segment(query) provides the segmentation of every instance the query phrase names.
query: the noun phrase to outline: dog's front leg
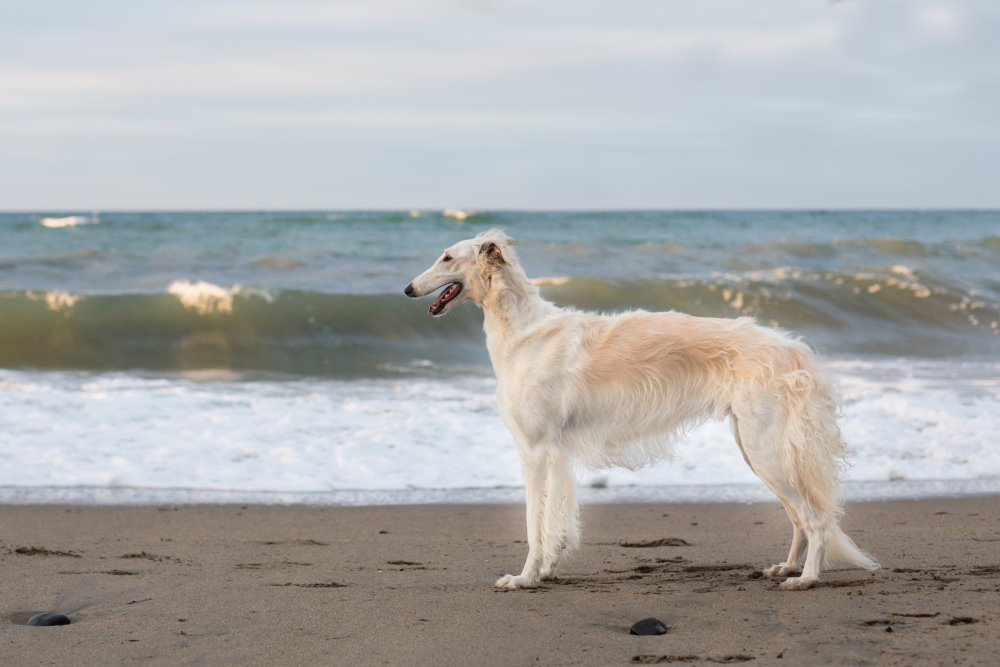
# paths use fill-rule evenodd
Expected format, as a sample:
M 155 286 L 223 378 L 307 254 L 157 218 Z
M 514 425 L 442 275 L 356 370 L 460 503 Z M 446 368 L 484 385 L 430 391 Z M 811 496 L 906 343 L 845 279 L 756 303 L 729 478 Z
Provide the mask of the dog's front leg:
M 559 449 L 553 446 L 548 448 L 546 459 L 546 474 L 541 542 L 542 546 L 542 564 L 539 577 L 543 580 L 556 578 L 557 567 L 563 554 L 576 548 L 579 542 L 578 506 L 576 500 L 576 483 L 570 461 Z
M 538 585 L 543 554 L 542 542 L 546 479 L 548 471 L 544 448 L 540 446 L 520 447 L 522 471 L 525 481 L 527 535 L 529 550 L 522 572 L 518 575 L 505 575 L 496 581 L 494 587 L 511 591 L 520 588 L 532 588 Z

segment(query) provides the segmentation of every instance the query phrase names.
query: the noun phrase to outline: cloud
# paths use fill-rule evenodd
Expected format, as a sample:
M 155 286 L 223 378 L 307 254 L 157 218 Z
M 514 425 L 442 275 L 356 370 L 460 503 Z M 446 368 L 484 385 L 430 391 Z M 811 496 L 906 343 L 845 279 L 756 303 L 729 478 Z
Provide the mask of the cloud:
M 962 15 L 952 7 L 940 6 L 925 6 L 917 9 L 915 13 L 916 24 L 921 32 L 928 37 L 941 40 L 952 40 L 962 37 L 964 30 Z
M 839 32 L 835 25 L 805 25 L 782 30 L 756 29 L 726 29 L 687 31 L 642 30 L 638 29 L 601 31 L 597 30 L 568 32 L 558 41 L 601 47 L 601 55 L 616 54 L 632 57 L 667 59 L 682 57 L 705 56 L 738 62 L 794 57 L 807 53 L 828 52 L 836 46 Z
M 202 98 L 209 99 L 291 95 L 374 94 L 385 97 L 417 89 L 457 87 L 496 81 L 501 85 L 514 78 L 617 63 L 640 62 L 647 64 L 702 56 L 730 61 L 736 64 L 828 51 L 836 45 L 836 27 L 818 25 L 783 31 L 723 30 L 689 32 L 634 29 L 522 29 L 516 33 L 516 49 L 503 44 L 508 37 L 491 34 L 489 40 L 446 44 L 349 44 L 340 42 L 292 44 L 255 53 L 246 49 L 196 47 L 203 52 L 200 58 L 177 62 L 165 56 L 177 48 L 169 40 L 146 42 L 141 51 L 133 41 L 117 42 L 108 35 L 112 53 L 123 47 L 136 53 L 130 63 L 94 48 L 71 65 L 63 68 L 30 66 L 0 68 L 0 89 L 6 90 L 0 109 L 58 108 L 67 103 L 86 106 L 124 99 Z M 266 16 L 284 11 L 280 7 L 256 6 L 242 19 L 266 22 Z M 314 7 L 308 17 L 315 18 L 315 12 L 355 16 L 350 7 Z
M 229 4 L 196 8 L 186 19 L 192 26 L 226 30 L 245 28 L 261 28 L 271 30 L 292 28 L 297 29 L 378 27 L 389 25 L 414 25 L 442 15 L 443 3 L 399 0 L 363 1 L 338 0 L 337 2 L 306 2 Z
M 408 206 L 418 194 L 410 168 L 391 177 L 386 161 L 421 165 L 423 197 L 437 173 L 448 174 L 449 188 L 484 196 L 491 186 L 510 198 L 506 205 L 545 205 L 545 187 L 553 187 L 550 201 L 599 203 L 597 192 L 611 205 L 678 201 L 657 183 L 667 182 L 706 203 L 734 205 L 772 193 L 779 206 L 790 171 L 803 180 L 795 196 L 845 200 L 846 185 L 808 175 L 877 167 L 888 191 L 903 192 L 912 161 L 901 147 L 933 156 L 947 150 L 953 168 L 935 187 L 937 193 L 967 192 L 979 174 L 963 174 L 961 164 L 982 164 L 982 155 L 1000 148 L 995 128 L 999 11 L 992 0 L 946 3 L 935 0 L 883 0 L 877 3 L 780 0 L 763 6 L 738 0 L 667 3 L 635 0 L 528 3 L 445 0 L 370 0 L 363 2 L 236 2 L 229 0 L 178 0 L 174 3 L 58 3 L 55 12 L 27 5 L 0 21 L 0 40 L 5 56 L 0 67 L 0 174 L 20 178 L 16 196 L 69 191 L 51 180 L 84 153 L 111 184 L 122 164 L 211 163 L 218 169 L 211 196 L 238 198 L 247 182 L 294 207 L 303 190 L 288 171 L 257 166 L 288 160 L 339 176 L 351 193 L 374 191 L 365 168 L 339 170 L 330 155 L 376 171 L 388 205 Z M 179 196 L 208 197 L 200 180 L 180 170 L 169 174 Z M 75 173 L 77 191 L 86 189 L 89 172 Z M 32 179 L 13 158 L 38 165 Z M 226 184 L 226 165 L 241 181 Z M 454 169 L 456 161 L 479 168 Z

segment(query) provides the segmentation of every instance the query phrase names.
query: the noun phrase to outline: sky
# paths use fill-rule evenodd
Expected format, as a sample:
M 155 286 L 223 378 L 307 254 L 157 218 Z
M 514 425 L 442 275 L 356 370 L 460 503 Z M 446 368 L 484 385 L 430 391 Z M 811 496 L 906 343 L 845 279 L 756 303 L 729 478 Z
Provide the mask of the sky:
M 1000 207 L 1000 3 L 995 0 L 615 0 L 470 1 L 452 0 L 273 1 L 153 0 L 0 0 L 0 210 L 521 208 L 528 209 Z

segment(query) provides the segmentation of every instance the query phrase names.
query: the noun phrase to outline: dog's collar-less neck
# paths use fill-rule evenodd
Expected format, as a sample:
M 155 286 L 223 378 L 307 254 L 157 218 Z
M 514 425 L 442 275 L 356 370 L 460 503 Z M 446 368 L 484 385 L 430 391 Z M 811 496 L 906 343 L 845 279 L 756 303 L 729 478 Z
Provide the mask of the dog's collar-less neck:
M 536 286 L 518 269 L 510 267 L 504 270 L 502 275 L 494 275 L 487 286 L 486 296 L 482 305 L 485 314 L 484 325 L 491 352 L 499 345 L 513 341 L 532 329 L 556 307 L 542 298 Z

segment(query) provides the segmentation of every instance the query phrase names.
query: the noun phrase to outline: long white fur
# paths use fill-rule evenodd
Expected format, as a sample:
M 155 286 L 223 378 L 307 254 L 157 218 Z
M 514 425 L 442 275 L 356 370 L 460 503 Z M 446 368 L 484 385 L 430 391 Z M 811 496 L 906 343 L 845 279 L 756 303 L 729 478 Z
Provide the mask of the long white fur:
M 837 423 L 837 403 L 831 385 L 807 345 L 779 330 L 759 326 L 751 318 L 725 319 L 695 317 L 679 313 L 634 311 L 608 316 L 558 307 L 544 300 L 519 264 L 511 239 L 498 230 L 492 230 L 454 245 L 406 288 L 408 296 L 422 296 L 457 282 L 463 289 L 435 315 L 441 315 L 468 299 L 484 309 L 487 345 L 498 383 L 497 394 L 501 415 L 518 445 L 526 487 L 528 555 L 520 575 L 503 575 L 494 586 L 505 589 L 529 588 L 555 576 L 561 557 L 580 543 L 574 465 L 596 468 L 617 465 L 633 468 L 671 457 L 676 439 L 706 420 L 729 418 L 734 436 L 748 465 L 781 500 L 794 528 L 789 558 L 764 570 L 766 577 L 787 577 L 780 586 L 786 590 L 808 589 L 818 581 L 821 569 L 837 562 L 874 570 L 880 566 L 839 529 L 838 519 L 843 510 L 837 484 L 846 453 Z

